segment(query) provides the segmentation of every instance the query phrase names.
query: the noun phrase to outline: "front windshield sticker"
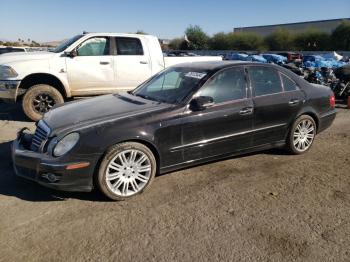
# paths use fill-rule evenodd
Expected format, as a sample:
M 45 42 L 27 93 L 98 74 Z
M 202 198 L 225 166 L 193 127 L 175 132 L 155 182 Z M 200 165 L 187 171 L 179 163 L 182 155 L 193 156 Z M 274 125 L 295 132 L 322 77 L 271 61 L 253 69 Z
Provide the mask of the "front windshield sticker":
M 190 77 L 194 78 L 201 79 L 206 76 L 206 73 L 193 72 L 189 72 L 185 74 L 186 77 Z

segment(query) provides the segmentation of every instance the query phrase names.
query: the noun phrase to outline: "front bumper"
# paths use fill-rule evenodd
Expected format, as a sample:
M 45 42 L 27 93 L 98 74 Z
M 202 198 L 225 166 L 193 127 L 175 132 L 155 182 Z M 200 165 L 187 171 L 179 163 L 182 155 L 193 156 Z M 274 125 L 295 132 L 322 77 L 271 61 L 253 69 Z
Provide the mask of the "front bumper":
M 97 160 L 92 157 L 77 157 L 66 162 L 63 162 L 57 158 L 55 158 L 43 153 L 34 152 L 26 149 L 21 141 L 21 135 L 19 135 L 17 139 L 12 142 L 12 157 L 15 174 L 20 177 L 34 181 L 46 187 L 59 190 L 68 191 L 73 191 L 88 192 L 92 190 L 93 186 L 93 178 L 94 168 Z M 77 169 L 67 170 L 67 167 L 73 164 L 85 163 L 90 162 L 89 166 Z M 48 178 L 54 178 L 58 179 L 54 182 Z
M 10 101 L 16 101 L 18 96 L 24 93 L 24 90 L 23 90 L 19 88 L 21 80 L 0 80 L 0 98 L 1 100 Z

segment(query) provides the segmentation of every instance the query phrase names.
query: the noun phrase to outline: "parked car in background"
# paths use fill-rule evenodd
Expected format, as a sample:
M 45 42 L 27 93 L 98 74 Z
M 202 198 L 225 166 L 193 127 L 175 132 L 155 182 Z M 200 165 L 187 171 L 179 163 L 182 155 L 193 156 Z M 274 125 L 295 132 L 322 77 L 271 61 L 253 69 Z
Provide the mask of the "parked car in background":
M 34 120 L 38 120 L 55 105 L 63 103 L 66 99 L 77 96 L 89 96 L 131 90 L 150 77 L 167 67 L 180 63 L 188 62 L 222 60 L 220 56 L 173 57 L 164 57 L 158 40 L 155 36 L 135 34 L 101 33 L 89 33 L 75 36 L 60 45 L 52 52 L 38 52 L 6 54 L 0 56 L 0 98 L 15 101 L 21 101 L 25 115 Z
M 12 157 L 16 174 L 51 188 L 73 191 L 90 191 L 95 185 L 108 197 L 115 200 L 123 200 L 140 193 L 149 186 L 157 173 L 163 173 L 234 155 L 276 147 L 284 146 L 293 154 L 302 154 L 310 149 L 317 134 L 329 127 L 335 119 L 334 96 L 329 87 L 312 85 L 287 69 L 271 64 L 261 64 L 249 62 L 223 62 L 190 63 L 174 66 L 158 73 L 133 91 L 72 102 L 64 106 L 59 106 L 44 115 L 43 119 L 38 122 L 35 134 L 20 133 L 12 146 Z
M 7 53 L 20 52 L 27 52 L 27 48 L 23 47 L 12 47 L 4 46 L 0 46 L 0 55 L 3 54 Z
M 303 55 L 299 53 L 291 52 L 281 52 L 283 53 L 279 53 L 277 54 L 287 58 L 287 62 L 289 63 L 294 62 L 302 62 L 303 60 Z

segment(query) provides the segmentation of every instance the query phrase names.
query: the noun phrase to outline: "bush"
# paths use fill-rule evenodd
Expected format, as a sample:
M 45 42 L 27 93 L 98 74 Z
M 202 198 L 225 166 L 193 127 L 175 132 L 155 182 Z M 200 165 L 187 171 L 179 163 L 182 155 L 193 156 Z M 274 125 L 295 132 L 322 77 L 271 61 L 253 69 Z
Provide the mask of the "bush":
M 268 49 L 268 50 L 275 51 L 294 50 L 294 37 L 289 31 L 280 28 L 275 31 L 270 35 L 265 38 L 265 42 Z
M 217 33 L 210 37 L 198 26 L 190 26 L 186 29 L 185 33 L 188 38 L 189 42 L 186 41 L 182 38 L 176 38 L 171 41 L 169 45 L 170 49 L 195 50 L 204 50 L 208 49 L 215 50 L 239 50 L 243 51 L 247 50 L 268 51 L 285 51 L 290 50 L 321 51 L 336 50 L 345 51 L 350 50 L 350 21 L 343 21 L 334 31 L 331 35 L 314 29 L 309 29 L 302 33 L 294 33 L 281 28 L 264 38 L 254 33 L 240 32 L 229 33 L 221 32 Z
M 346 50 L 350 50 L 350 21 L 343 21 L 334 31 L 331 36 L 332 46 L 334 50 L 340 50 L 344 51 Z
M 330 35 L 326 33 L 318 31 L 313 29 L 310 29 L 302 33 L 297 34 L 295 37 L 294 41 L 295 47 L 299 50 L 311 51 L 324 50 L 331 50 L 330 43 Z

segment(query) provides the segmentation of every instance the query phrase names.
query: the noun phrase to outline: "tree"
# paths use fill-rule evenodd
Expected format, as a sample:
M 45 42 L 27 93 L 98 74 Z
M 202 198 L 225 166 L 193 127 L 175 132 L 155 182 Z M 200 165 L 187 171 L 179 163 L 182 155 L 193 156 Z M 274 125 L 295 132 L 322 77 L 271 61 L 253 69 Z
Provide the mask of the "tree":
M 184 39 L 182 38 L 175 38 L 171 40 L 169 44 L 169 48 L 173 50 L 180 50 L 183 42 L 184 42 Z
M 332 46 L 334 50 L 339 50 L 346 51 L 350 50 L 350 21 L 343 21 L 333 32 L 331 36 L 331 40 L 333 44 Z
M 257 34 L 244 32 L 237 32 L 235 33 L 229 33 L 229 47 L 230 49 L 239 50 L 262 50 L 263 48 L 263 39 L 259 36 Z
M 230 42 L 228 33 L 220 32 L 215 34 L 214 35 L 209 41 L 209 48 L 213 50 L 229 50 L 230 48 Z
M 307 31 L 295 35 L 294 42 L 295 47 L 299 50 L 314 51 L 323 51 L 330 50 L 330 35 L 326 33 L 313 29 L 308 29 Z
M 189 43 L 187 47 L 187 49 L 185 45 L 185 49 L 192 50 L 204 50 L 208 49 L 208 45 L 209 37 L 198 25 L 192 26 L 191 24 L 185 31 L 185 35 L 186 35 L 189 41 Z
M 270 35 L 265 38 L 265 42 L 269 50 L 276 51 L 294 50 L 293 42 L 294 38 L 292 34 L 288 31 L 284 29 L 280 28 L 279 28 Z

